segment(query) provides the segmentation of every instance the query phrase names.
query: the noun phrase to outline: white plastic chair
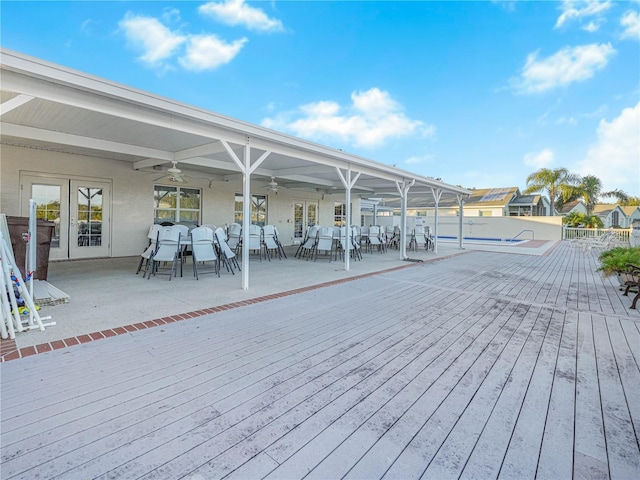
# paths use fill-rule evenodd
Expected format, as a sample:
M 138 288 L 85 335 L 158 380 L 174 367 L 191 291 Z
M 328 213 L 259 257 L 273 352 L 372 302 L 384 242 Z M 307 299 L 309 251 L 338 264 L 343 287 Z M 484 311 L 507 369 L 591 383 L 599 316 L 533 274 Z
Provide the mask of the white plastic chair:
M 275 256 L 276 254 L 281 260 L 282 254 L 277 239 L 276 228 L 272 225 L 265 225 L 262 229 L 263 243 L 266 256 L 270 260 L 271 255 Z
M 156 244 L 158 232 L 162 227 L 158 224 L 153 224 L 149 229 L 147 237 L 148 239 L 148 245 L 146 249 L 142 252 L 138 267 L 136 273 L 137 275 L 141 270 L 144 262 L 145 265 L 145 270 L 153 253 L 155 252 L 156 248 Z
M 251 253 L 251 251 L 257 252 L 260 258 L 260 262 L 262 259 L 262 242 L 261 237 L 262 231 L 260 226 L 251 224 L 249 226 L 249 242 L 248 249 Z
M 223 228 L 219 227 L 214 231 L 214 237 L 217 245 L 219 249 L 221 261 L 225 264 L 227 271 L 231 271 L 232 274 L 235 274 L 233 268 L 234 266 L 240 270 L 236 255 L 231 249 L 228 244 L 226 238 L 226 234 Z
M 368 240 L 369 234 L 369 227 L 364 226 L 360 228 L 360 244 L 362 247 L 364 243 L 364 245 L 365 249 L 369 249 L 369 238 Z
M 426 231 L 424 226 L 418 225 L 414 228 L 414 232 L 413 236 L 415 244 L 415 249 L 423 248 L 427 249 L 427 245 L 428 243 Z
M 240 245 L 241 239 L 242 226 L 237 223 L 232 223 L 228 229 L 228 235 L 226 238 L 226 242 L 229 247 L 235 252 L 237 252 Z
M 383 246 L 382 234 L 381 227 L 375 225 L 370 227 L 369 228 L 369 233 L 368 237 L 369 247 L 369 251 L 372 251 L 374 247 L 381 253 L 384 253 Z
M 180 257 L 180 240 L 181 234 L 180 229 L 173 227 L 163 227 L 159 230 L 157 240 L 157 248 L 150 258 L 151 270 L 148 279 L 153 272 L 155 276 L 158 272 L 160 262 L 171 262 L 171 268 L 169 274 L 169 281 L 175 275 L 176 269 L 176 263 Z M 145 268 L 145 276 L 147 273 L 147 268 Z
M 219 268 L 219 258 L 215 251 L 214 244 L 214 231 L 207 227 L 202 226 L 193 229 L 191 232 L 191 244 L 194 276 L 199 280 L 199 274 L 210 273 L 215 273 L 220 277 Z M 213 272 L 198 272 L 198 266 L 199 263 L 203 264 L 207 262 L 214 262 L 213 268 Z
M 362 260 L 362 254 L 360 242 L 358 238 L 358 230 L 356 226 L 352 226 L 350 230 L 352 235 L 350 236 L 353 254 L 353 258 L 357 260 Z
M 318 232 L 322 227 L 315 225 L 308 229 L 307 234 L 306 241 L 304 242 L 299 250 L 299 258 L 307 257 L 308 258 L 312 257 L 314 254 L 316 246 L 318 239 Z
M 331 257 L 333 253 L 334 233 L 333 228 L 325 227 L 321 227 L 318 233 L 316 246 L 314 252 L 314 261 L 317 260 L 317 256 L 319 251 L 323 251 L 329 255 L 329 261 L 331 261 Z
M 275 237 L 275 241 L 278 246 L 279 252 L 280 255 L 287 259 L 287 256 L 284 247 L 280 241 L 279 238 L 279 233 L 277 227 L 274 226 Z

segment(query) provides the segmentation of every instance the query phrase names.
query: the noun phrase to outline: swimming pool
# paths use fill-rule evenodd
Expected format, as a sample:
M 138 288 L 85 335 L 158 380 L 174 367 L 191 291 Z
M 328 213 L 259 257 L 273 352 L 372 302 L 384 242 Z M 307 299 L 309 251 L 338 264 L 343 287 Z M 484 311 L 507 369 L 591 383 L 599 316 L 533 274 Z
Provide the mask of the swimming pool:
M 481 237 L 463 237 L 463 243 L 472 242 L 470 243 L 487 244 L 516 245 L 526 242 L 530 240 L 524 239 L 511 239 L 503 238 Z M 454 236 L 438 236 L 438 241 L 448 243 L 458 243 L 458 237 Z

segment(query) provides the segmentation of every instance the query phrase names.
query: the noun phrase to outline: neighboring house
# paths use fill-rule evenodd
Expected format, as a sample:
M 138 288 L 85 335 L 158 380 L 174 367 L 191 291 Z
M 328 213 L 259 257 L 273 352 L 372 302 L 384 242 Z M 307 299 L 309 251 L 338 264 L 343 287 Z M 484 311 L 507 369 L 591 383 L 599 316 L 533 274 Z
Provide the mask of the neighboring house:
M 625 228 L 628 227 L 628 221 L 627 216 L 621 206 L 613 204 L 598 204 L 594 207 L 593 214 L 601 219 L 605 228 L 614 227 L 621 227 Z
M 640 206 L 622 206 L 620 207 L 625 214 L 626 218 L 626 225 L 620 225 L 626 228 L 631 227 L 634 220 L 640 220 Z
M 571 202 L 565 203 L 560 210 L 557 211 L 558 215 L 563 216 L 568 216 L 569 214 L 576 213 L 587 214 L 587 209 L 585 204 L 583 200 L 579 199 Z
M 509 216 L 509 205 L 521 195 L 517 187 L 508 187 L 505 188 L 475 189 L 470 197 L 464 201 L 464 216 Z M 457 214 L 457 205 L 451 205 Z
M 490 216 L 494 217 L 517 216 L 549 216 L 551 209 L 549 202 L 544 196 L 536 194 L 532 195 L 522 195 L 517 187 L 505 187 L 501 188 L 471 189 L 472 194 L 464 200 L 463 213 L 464 217 L 475 217 Z M 433 198 L 427 193 L 409 198 L 407 209 L 407 216 L 433 216 L 434 207 L 425 206 L 433 202 Z M 459 204 L 455 198 L 448 198 L 440 201 L 438 205 L 439 215 L 457 216 L 459 212 Z M 397 212 L 400 208 L 400 198 L 386 198 L 381 201 L 381 206 L 392 208 Z
M 509 216 L 548 216 L 551 212 L 549 201 L 542 195 L 537 194 L 535 195 L 523 195 L 517 196 L 508 204 Z

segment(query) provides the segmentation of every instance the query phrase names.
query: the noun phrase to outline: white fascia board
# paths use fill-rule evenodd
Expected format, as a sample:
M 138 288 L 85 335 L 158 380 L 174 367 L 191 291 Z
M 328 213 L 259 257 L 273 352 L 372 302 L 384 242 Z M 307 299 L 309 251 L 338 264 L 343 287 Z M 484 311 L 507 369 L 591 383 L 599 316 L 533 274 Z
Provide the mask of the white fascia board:
M 87 137 L 25 126 L 6 123 L 2 122 L 0 125 L 3 135 L 13 136 L 23 138 L 64 145 L 137 156 L 151 157 L 170 161 L 173 157 L 173 153 L 160 150 Z
M 181 117 L 173 113 L 151 108 L 147 105 L 141 104 L 135 104 L 117 99 L 110 98 L 103 95 L 97 95 L 81 90 L 58 85 L 54 83 L 43 84 L 42 81 L 25 75 L 16 74 L 2 70 L 2 89 L 10 91 L 16 91 L 45 100 L 129 120 L 140 122 L 146 124 L 200 136 L 213 140 L 225 139 L 232 143 L 243 144 L 247 135 L 217 128 L 217 126 Z

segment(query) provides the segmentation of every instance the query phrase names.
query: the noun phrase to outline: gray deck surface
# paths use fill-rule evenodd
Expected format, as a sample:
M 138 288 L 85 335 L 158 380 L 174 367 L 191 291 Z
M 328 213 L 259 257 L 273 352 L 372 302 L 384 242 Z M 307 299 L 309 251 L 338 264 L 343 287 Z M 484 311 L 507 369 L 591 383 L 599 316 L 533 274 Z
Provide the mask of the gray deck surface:
M 547 257 L 475 252 L 209 315 L 8 362 L 1 364 L 1 479 L 98 478 L 214 479 L 455 478 L 640 479 L 640 316 L 611 280 L 599 276 L 595 254 L 574 249 L 565 241 Z

